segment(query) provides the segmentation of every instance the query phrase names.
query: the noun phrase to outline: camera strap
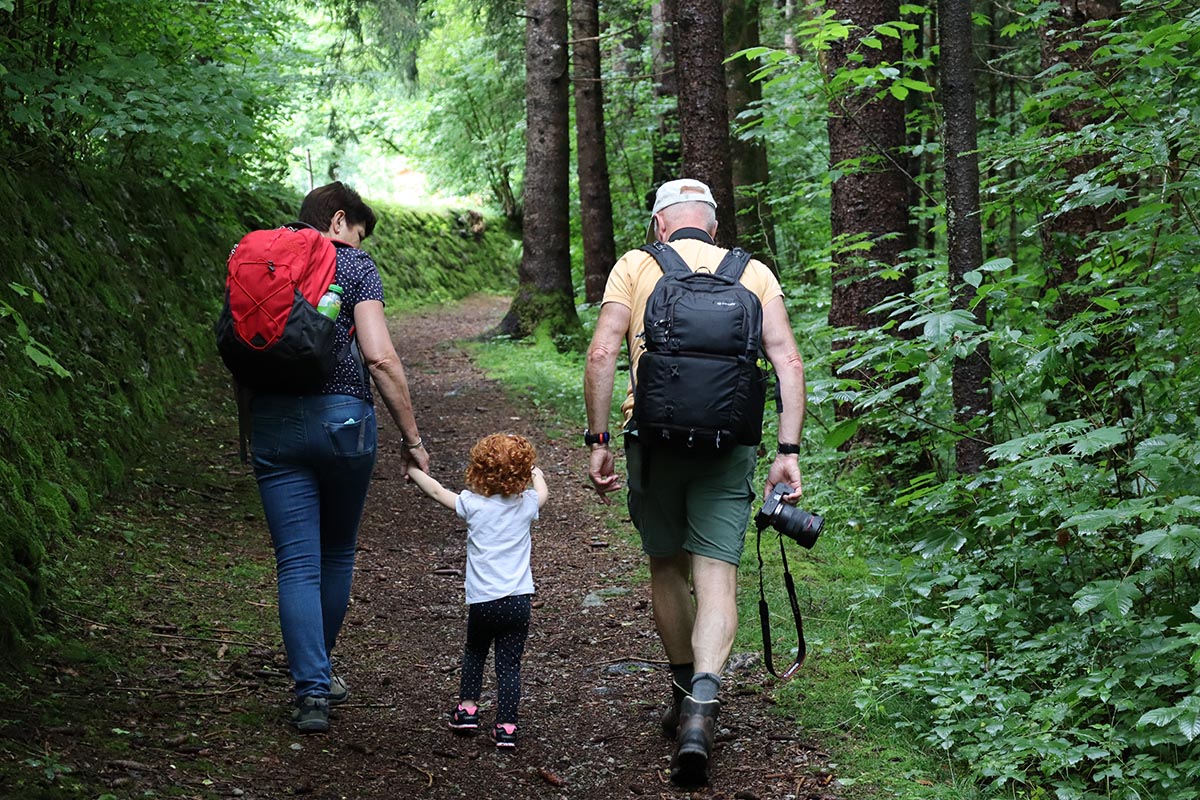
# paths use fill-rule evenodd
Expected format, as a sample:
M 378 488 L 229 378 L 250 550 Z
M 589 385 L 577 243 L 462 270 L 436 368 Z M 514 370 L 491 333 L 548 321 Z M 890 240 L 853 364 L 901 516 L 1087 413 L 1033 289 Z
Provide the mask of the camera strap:
M 759 604 L 760 625 L 763 639 L 765 666 L 770 674 L 782 680 L 787 680 L 794 676 L 806 659 L 806 646 L 803 628 L 803 622 L 796 594 L 794 581 L 789 568 L 782 534 L 777 534 L 784 573 L 785 585 L 797 632 L 797 652 L 795 660 L 780 676 L 774 669 L 770 629 L 769 609 L 765 596 L 763 577 L 764 564 L 761 553 L 761 535 L 766 523 L 757 523 L 756 552 L 758 560 L 760 597 Z

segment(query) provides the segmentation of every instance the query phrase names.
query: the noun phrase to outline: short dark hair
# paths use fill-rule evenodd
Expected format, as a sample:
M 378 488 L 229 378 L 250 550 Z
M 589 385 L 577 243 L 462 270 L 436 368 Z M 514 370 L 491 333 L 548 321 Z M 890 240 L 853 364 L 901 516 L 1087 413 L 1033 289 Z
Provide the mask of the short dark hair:
M 339 181 L 334 182 L 314 189 L 303 199 L 299 214 L 300 221 L 310 225 L 324 233 L 329 229 L 333 217 L 338 210 L 343 210 L 350 225 L 363 225 L 365 232 L 364 239 L 372 234 L 377 221 L 374 211 L 364 202 L 356 191 Z

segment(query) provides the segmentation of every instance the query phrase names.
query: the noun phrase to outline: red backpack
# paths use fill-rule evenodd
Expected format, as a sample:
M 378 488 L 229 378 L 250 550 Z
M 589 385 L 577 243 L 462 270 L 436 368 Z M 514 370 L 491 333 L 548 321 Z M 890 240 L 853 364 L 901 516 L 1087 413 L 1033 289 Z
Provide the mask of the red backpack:
M 245 235 L 229 256 L 227 265 L 226 302 L 215 327 L 218 348 L 226 365 L 240 386 L 262 392 L 289 394 L 315 393 L 324 385 L 345 353 L 334 348 L 334 321 L 317 310 L 315 305 L 335 280 L 336 254 L 333 243 L 311 227 L 297 223 L 274 229 L 253 231 Z

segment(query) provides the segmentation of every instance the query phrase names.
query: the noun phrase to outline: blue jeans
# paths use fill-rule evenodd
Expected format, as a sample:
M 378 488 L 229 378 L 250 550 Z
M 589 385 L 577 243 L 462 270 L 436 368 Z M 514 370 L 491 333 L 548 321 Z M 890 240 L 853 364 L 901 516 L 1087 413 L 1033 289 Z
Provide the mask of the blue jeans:
M 348 606 L 353 571 L 357 533 L 376 456 L 377 427 L 371 404 L 348 395 L 256 396 L 252 406 L 252 439 L 253 465 L 276 557 L 280 625 L 297 697 L 329 695 L 331 654 Z

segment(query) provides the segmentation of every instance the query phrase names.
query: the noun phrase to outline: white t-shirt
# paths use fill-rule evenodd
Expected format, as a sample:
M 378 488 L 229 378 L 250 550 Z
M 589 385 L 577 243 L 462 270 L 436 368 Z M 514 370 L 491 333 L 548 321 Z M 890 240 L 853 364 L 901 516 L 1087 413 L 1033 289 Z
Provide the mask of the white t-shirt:
M 530 525 L 539 515 L 537 493 L 531 489 L 516 495 L 501 495 L 483 496 L 464 489 L 456 500 L 456 514 L 467 522 L 467 559 L 465 581 L 466 604 L 474 604 L 516 595 L 533 594 L 534 586 L 530 565 L 531 542 Z

